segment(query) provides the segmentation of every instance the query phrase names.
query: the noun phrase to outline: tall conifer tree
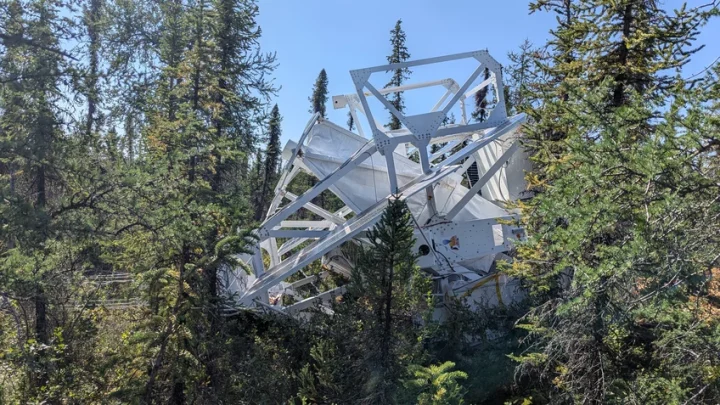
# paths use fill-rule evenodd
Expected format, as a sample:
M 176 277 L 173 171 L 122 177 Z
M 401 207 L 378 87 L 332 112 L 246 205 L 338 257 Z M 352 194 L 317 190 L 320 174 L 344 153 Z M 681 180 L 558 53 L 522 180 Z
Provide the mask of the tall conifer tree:
M 563 119 L 563 104 L 569 101 L 571 92 L 575 85 L 574 79 L 582 75 L 583 68 L 581 63 L 576 60 L 577 44 L 584 34 L 579 30 L 579 15 L 581 8 L 576 0 L 550 0 L 530 3 L 530 12 L 546 11 L 551 12 L 558 21 L 558 26 L 550 30 L 551 38 L 548 42 L 547 53 L 534 61 L 543 77 L 536 90 L 537 98 L 543 98 L 538 107 L 529 111 L 529 118 L 535 124 L 527 129 L 524 142 L 526 147 L 531 153 L 535 168 L 533 175 L 537 181 L 531 182 L 529 186 L 533 192 L 541 192 L 544 188 L 545 171 L 553 170 L 553 164 L 562 153 L 564 146 L 563 141 L 569 129 Z
M 390 202 L 379 223 L 368 233 L 369 249 L 361 252 L 357 259 L 348 293 L 361 306 L 356 314 L 367 327 L 364 332 L 366 363 L 370 377 L 366 388 L 376 404 L 392 402 L 397 391 L 399 379 L 413 355 L 417 355 L 418 330 L 411 327 L 414 317 L 421 317 L 429 287 L 428 281 L 419 271 L 415 263 L 414 238 L 411 214 L 405 202 L 398 199 Z
M 474 97 L 475 107 L 471 115 L 473 119 L 479 122 L 484 122 L 487 118 L 487 110 L 489 102 L 487 98 L 488 98 L 488 91 L 489 87 L 484 87 L 477 92 Z M 483 80 L 488 80 L 490 76 L 490 71 L 486 68 L 483 73 Z
M 416 266 L 415 243 L 412 218 L 405 202 L 395 198 L 391 201 L 377 224 L 368 233 L 368 244 L 361 247 L 349 246 L 347 253 L 355 263 L 347 290 L 340 301 L 333 305 L 334 315 L 317 314 L 312 325 L 324 332 L 314 337 L 310 363 L 301 370 L 300 396 L 306 400 L 318 402 L 393 403 L 402 402 L 400 393 L 408 366 L 422 356 L 423 331 L 415 322 L 428 321 L 430 281 Z
M 519 47 L 517 52 L 510 51 L 507 56 L 510 62 L 505 68 L 503 72 L 504 83 L 507 96 L 506 101 L 508 108 L 507 110 L 509 114 L 529 111 L 533 104 L 537 87 L 542 83 L 542 79 L 536 65 L 536 61 L 540 60 L 541 56 L 541 51 L 535 47 L 527 38 Z
M 355 124 L 354 119 L 351 113 L 349 111 L 348 113 L 348 117 L 347 122 L 348 130 L 353 131 L 355 127 Z
M 258 204 L 256 208 L 255 219 L 259 221 L 262 220 L 266 212 L 270 198 L 270 192 L 274 187 L 278 179 L 278 174 L 280 162 L 281 147 L 280 143 L 282 118 L 277 104 L 275 104 L 270 114 L 268 125 L 268 142 L 265 153 L 265 159 L 263 163 L 263 177 Z
M 39 347 L 33 354 L 35 364 L 30 367 L 29 385 L 34 398 L 40 398 L 49 381 L 49 353 L 41 347 L 50 347 L 52 332 L 48 286 L 52 271 L 49 266 L 52 261 L 53 249 L 47 249 L 43 246 L 54 237 L 57 230 L 50 217 L 55 202 L 53 196 L 58 185 L 57 162 L 62 162 L 58 113 L 53 103 L 60 98 L 58 78 L 63 58 L 59 50 L 57 3 L 51 2 L 31 2 L 25 11 L 19 2 L 11 2 L 6 29 L 15 40 L 6 40 L 2 63 L 4 76 L 9 85 L 2 85 L 0 116 L 4 161 L 9 163 L 13 183 L 9 204 L 3 204 L 3 216 L 6 228 L 2 239 L 14 247 L 5 255 L 17 264 L 3 270 L 19 286 L 26 283 L 28 290 L 23 293 L 31 297 L 34 325 L 32 338 Z M 25 276 L 17 270 L 29 265 L 30 272 Z
M 706 296 L 707 270 L 717 265 L 717 254 L 707 250 L 713 239 L 696 233 L 699 223 L 716 223 L 717 219 L 704 208 L 720 190 L 694 168 L 698 145 L 707 144 L 694 133 L 685 131 L 683 121 L 690 118 L 689 89 L 678 73 L 694 50 L 690 47 L 707 15 L 698 9 L 666 12 L 652 2 L 587 0 L 575 2 L 575 17 L 567 24 L 560 20 L 562 32 L 577 34 L 572 55 L 562 52 L 554 54 L 559 93 L 541 100 L 548 115 L 529 127 L 532 134 L 556 133 L 561 136 L 535 138 L 541 149 L 552 150 L 553 157 L 539 167 L 545 190 L 524 208 L 525 220 L 532 238 L 519 248 L 520 259 L 514 263 L 515 271 L 529 282 L 535 303 L 524 327 L 536 333 L 536 352 L 524 357 L 525 371 L 534 370 L 543 396 L 553 401 L 610 402 L 654 398 L 661 404 L 716 400 L 719 393 L 711 384 L 701 383 L 696 361 L 711 362 L 708 353 L 718 350 L 717 328 L 700 326 L 703 315 L 684 306 L 687 301 L 701 302 Z M 693 359 L 674 355 L 687 350 L 697 354 Z M 695 338 L 715 342 L 700 349 Z M 578 66 L 583 66 L 586 73 L 578 75 Z
M 322 69 L 319 74 L 313 86 L 312 94 L 308 99 L 311 103 L 310 113 L 320 113 L 321 118 L 327 118 L 326 110 L 326 106 L 328 99 L 328 78 L 325 69 Z
M 391 54 L 386 58 L 389 64 L 405 62 L 411 57 L 405 44 L 406 40 L 406 35 L 402 27 L 402 21 L 400 18 L 396 23 L 394 28 L 390 32 Z M 401 68 L 392 71 L 392 77 L 385 87 L 394 87 L 401 86 L 411 73 L 410 68 Z M 405 107 L 402 92 L 392 92 L 389 98 L 390 103 L 400 112 L 403 112 Z M 402 124 L 395 116 L 391 114 L 390 121 L 387 125 L 388 129 L 393 130 L 401 129 Z

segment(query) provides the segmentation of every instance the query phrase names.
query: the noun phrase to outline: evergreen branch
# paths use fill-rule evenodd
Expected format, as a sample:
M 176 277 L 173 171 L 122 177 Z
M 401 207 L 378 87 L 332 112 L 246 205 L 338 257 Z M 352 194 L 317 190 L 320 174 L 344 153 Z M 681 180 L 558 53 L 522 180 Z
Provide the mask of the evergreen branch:
M 33 40 L 28 38 L 22 37 L 22 35 L 13 35 L 11 36 L 0 32 L 0 38 L 3 42 L 3 44 L 6 48 L 20 44 L 55 53 L 68 58 L 75 61 L 79 61 L 77 58 L 61 50 L 60 50 L 40 44 Z

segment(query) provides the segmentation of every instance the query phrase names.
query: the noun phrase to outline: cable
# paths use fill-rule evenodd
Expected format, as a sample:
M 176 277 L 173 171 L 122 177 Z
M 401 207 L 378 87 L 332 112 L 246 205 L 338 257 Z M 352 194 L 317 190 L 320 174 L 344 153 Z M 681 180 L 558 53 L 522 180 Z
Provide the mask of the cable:
M 445 203 L 442 208 L 442 212 L 445 212 L 446 207 L 450 200 L 450 198 L 454 193 L 457 187 L 461 182 L 456 182 L 449 194 L 447 199 L 446 199 Z
M 437 255 L 438 253 L 443 256 L 443 257 L 452 271 L 455 272 L 454 268 L 453 267 L 449 261 L 441 252 L 437 252 L 434 248 L 417 221 L 414 215 L 410 211 L 411 217 L 415 225 L 421 234 L 426 243 L 431 249 L 436 260 L 439 264 L 440 261 Z
M 450 262 L 448 258 L 441 252 L 437 251 L 436 253 L 440 254 L 454 273 L 457 273 Z

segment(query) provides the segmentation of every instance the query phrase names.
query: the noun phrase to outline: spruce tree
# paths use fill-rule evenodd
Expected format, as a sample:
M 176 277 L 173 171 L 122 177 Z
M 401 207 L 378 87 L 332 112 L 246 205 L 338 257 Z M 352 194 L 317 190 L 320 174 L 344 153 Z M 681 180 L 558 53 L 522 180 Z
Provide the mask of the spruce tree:
M 503 76 L 506 93 L 506 102 L 509 108 L 507 110 L 509 114 L 529 111 L 533 105 L 534 95 L 538 86 L 543 81 L 537 68 L 536 61 L 540 60 L 540 50 L 534 47 L 532 43 L 526 39 L 519 47 L 517 52 L 509 52 L 507 56 L 510 62 L 507 67 L 505 67 Z
M 91 0 L 89 4 L 84 11 L 84 22 L 88 40 L 88 62 L 89 64 L 85 82 L 87 103 L 87 114 L 85 126 L 85 136 L 89 141 L 97 125 L 100 100 L 100 91 L 99 87 L 100 67 L 101 40 L 100 31 L 102 27 L 101 22 L 102 4 L 101 0 Z
M 326 106 L 328 99 L 328 78 L 325 69 L 322 69 L 319 74 L 313 86 L 312 95 L 307 99 L 311 102 L 311 106 L 309 110 L 310 113 L 320 113 L 320 118 L 327 118 L 326 111 Z
M 281 146 L 280 143 L 282 118 L 280 114 L 277 104 L 275 104 L 270 114 L 268 125 L 268 143 L 265 152 L 265 158 L 263 166 L 263 176 L 260 195 L 255 214 L 255 220 L 261 221 L 266 213 L 270 197 L 270 191 L 273 190 L 277 182 L 280 163 Z
M 264 177 L 264 165 L 263 150 L 260 148 L 256 148 L 255 155 L 251 163 L 250 169 L 251 179 L 250 184 L 247 185 L 249 196 L 250 194 L 253 207 L 253 217 L 255 218 L 257 214 L 257 210 L 261 205 L 261 199 Z
M 488 115 L 487 109 L 489 103 L 487 99 L 489 87 L 486 86 L 478 91 L 474 96 L 475 106 L 474 110 L 471 114 L 472 118 L 479 122 L 482 122 L 486 120 Z M 483 74 L 483 80 L 489 79 L 490 75 L 490 71 L 486 68 Z
M 353 131 L 355 127 L 354 119 L 351 113 L 349 111 L 348 113 L 347 125 L 349 131 Z
M 487 99 L 489 87 L 484 87 L 477 92 L 474 96 L 474 102 L 475 106 L 471 116 L 475 121 L 482 122 L 488 118 L 488 113 L 487 109 L 489 104 Z M 469 167 L 466 174 L 470 188 L 479 179 L 476 177 L 479 172 L 477 162 L 473 162 Z M 490 71 L 486 68 L 483 73 L 483 80 L 489 79 L 490 75 Z M 481 194 L 481 191 L 477 192 Z
M 450 361 L 447 361 L 441 364 L 424 367 L 415 364 L 409 367 L 411 376 L 405 383 L 412 393 L 417 393 L 417 405 L 451 405 L 463 403 L 463 389 L 457 380 L 467 379 L 467 373 L 460 371 L 452 371 L 456 364 Z
M 411 57 L 405 44 L 406 40 L 406 35 L 402 27 L 402 21 L 400 18 L 396 23 L 394 29 L 390 31 L 391 36 L 390 40 L 391 46 L 391 53 L 387 58 L 388 64 L 400 63 L 406 61 Z M 411 73 L 410 68 L 402 68 L 392 71 L 392 77 L 385 87 L 394 87 L 401 86 Z M 402 113 L 405 107 L 402 92 L 392 92 L 388 98 L 390 102 L 398 111 Z M 393 130 L 400 129 L 402 125 L 398 118 L 391 114 L 390 117 L 390 122 L 386 125 L 388 129 Z
M 356 314 L 365 325 L 363 335 L 365 356 L 364 365 L 369 372 L 366 393 L 377 403 L 392 402 L 399 386 L 399 380 L 412 358 L 418 354 L 418 330 L 414 325 L 414 320 L 422 319 L 430 283 L 415 265 L 414 237 L 411 214 L 404 201 L 398 199 L 391 201 L 379 222 L 367 235 L 370 246 L 358 255 L 348 290 L 349 300 L 356 300 L 353 305 L 359 305 Z
M 580 28 L 579 15 L 581 7 L 576 0 L 550 0 L 530 3 L 531 12 L 547 11 L 552 13 L 558 22 L 558 26 L 550 30 L 551 38 L 548 42 L 546 52 L 533 60 L 542 78 L 530 98 L 542 99 L 538 106 L 528 111 L 528 118 L 534 124 L 527 128 L 523 141 L 526 148 L 531 154 L 535 168 L 529 183 L 530 190 L 535 193 L 544 191 L 546 172 L 554 169 L 554 164 L 563 152 L 563 141 L 570 129 L 564 121 L 563 107 L 570 99 L 570 93 L 576 84 L 574 80 L 582 75 L 583 65 L 576 60 L 577 44 L 583 36 Z
M 3 289 L 29 296 L 34 314 L 30 320 L 33 333 L 31 337 L 37 347 L 32 350 L 33 364 L 27 364 L 29 372 L 28 384 L 32 398 L 41 398 L 49 383 L 50 352 L 44 347 L 50 347 L 53 329 L 50 323 L 51 313 L 48 288 L 54 272 L 51 266 L 56 250 L 43 247 L 56 236 L 57 229 L 51 219 L 57 183 L 57 162 L 61 161 L 62 146 L 57 143 L 62 139 L 57 111 L 52 102 L 60 97 L 58 78 L 63 58 L 58 50 L 59 37 L 55 25 L 58 21 L 57 4 L 50 2 L 31 2 L 28 10 L 24 10 L 19 2 L 11 2 L 6 31 L 16 40 L 6 40 L 2 64 L 4 78 L 10 84 L 2 86 L 0 123 L 3 145 L 3 163 L 7 162 L 13 184 L 10 197 L 3 205 L 3 238 L 5 285 Z M 6 245 L 14 247 L 7 251 Z
M 277 90 L 267 77 L 272 73 L 276 64 L 275 53 L 263 53 L 259 48 L 258 42 L 261 35 L 261 30 L 256 21 L 260 10 L 255 0 L 218 0 L 213 3 L 213 24 L 216 28 L 216 46 L 213 51 L 218 62 L 214 76 L 217 84 L 214 97 L 221 106 L 220 112 L 215 119 L 214 125 L 220 139 L 228 144 L 227 153 L 215 156 L 222 161 L 215 175 L 214 184 L 215 190 L 222 190 L 226 195 L 233 188 L 236 181 L 232 174 L 238 172 L 243 176 L 247 175 L 247 163 L 249 159 L 245 152 L 253 149 L 258 141 L 255 128 L 265 117 L 270 96 Z M 236 204 L 240 204 L 240 195 L 234 195 Z M 218 154 L 226 149 L 220 148 Z
M 313 332 L 309 363 L 301 369 L 299 398 L 312 402 L 393 403 L 402 402 L 403 379 L 410 364 L 422 358 L 424 329 L 418 323 L 428 320 L 428 314 L 432 306 L 428 301 L 430 290 L 430 281 L 415 264 L 413 223 L 408 209 L 404 201 L 397 199 L 390 202 L 378 223 L 367 234 L 367 244 L 346 246 L 346 253 L 355 264 L 346 293 L 332 305 L 333 316 L 323 312 L 315 313 L 308 326 Z
M 313 86 L 313 91 L 309 99 L 311 106 L 309 110 L 310 113 L 320 113 L 320 118 L 327 119 L 326 106 L 328 99 L 328 79 L 325 69 L 322 69 L 317 78 Z M 342 207 L 343 205 L 340 199 L 328 190 L 326 190 L 312 200 L 312 203 L 329 210 L 333 211 Z M 301 187 L 303 191 L 308 188 L 312 187 L 318 182 L 315 177 L 300 173 L 302 174 L 295 179 L 296 185 Z M 271 183 L 270 188 L 275 187 Z
M 129 111 L 125 119 L 124 126 L 123 148 L 129 162 L 135 160 L 137 148 L 136 141 L 136 130 L 134 116 L 132 111 Z
M 696 119 L 689 112 L 691 92 L 678 73 L 693 51 L 691 45 L 707 15 L 698 9 L 669 13 L 648 2 L 578 1 L 576 22 L 562 27 L 582 34 L 571 59 L 583 62 L 588 74 L 575 77 L 576 66 L 561 53 L 557 61 L 562 98 L 541 99 L 546 106 L 561 102 L 563 107 L 544 110 L 558 114 L 553 123 L 562 134 L 562 145 L 550 166 L 541 167 L 545 191 L 523 208 L 525 224 L 532 236 L 527 244 L 521 244 L 514 270 L 528 282 L 535 303 L 523 326 L 533 332 L 535 351 L 523 357 L 523 371 L 534 373 L 536 392 L 554 402 L 569 401 L 592 402 L 641 401 L 652 398 L 659 403 L 715 402 L 719 393 L 695 371 L 710 360 L 706 353 L 718 350 L 715 342 L 700 349 L 695 339 L 718 342 L 716 329 L 700 326 L 702 316 L 686 306 L 686 302 L 699 302 L 707 296 L 707 270 L 717 265 L 717 254 L 708 249 L 713 239 L 697 233 L 697 225 L 717 222 L 711 213 L 700 208 L 710 203 L 719 190 L 707 176 L 697 172 L 693 156 L 707 141 L 685 130 L 683 121 Z M 532 124 L 530 131 L 551 128 L 546 116 L 539 119 L 546 121 Z M 688 350 L 698 354 L 692 358 L 675 355 Z M 539 146 L 559 141 L 541 138 Z

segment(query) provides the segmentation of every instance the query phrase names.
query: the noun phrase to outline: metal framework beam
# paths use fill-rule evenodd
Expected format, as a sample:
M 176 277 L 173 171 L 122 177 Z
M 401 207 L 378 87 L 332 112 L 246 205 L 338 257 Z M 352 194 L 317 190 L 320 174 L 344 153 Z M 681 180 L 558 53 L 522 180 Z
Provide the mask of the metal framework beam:
M 496 173 L 515 152 L 518 148 L 518 144 L 514 143 L 511 147 L 506 150 L 503 154 L 482 176 L 446 215 L 446 219 L 451 220 L 459 213 L 462 208 L 464 208 L 467 204 Z
M 268 231 L 269 236 L 273 238 L 307 238 L 305 239 L 320 238 L 325 236 L 330 232 L 326 230 L 291 230 L 277 229 L 273 229 Z
M 328 228 L 332 225 L 332 221 L 325 221 L 303 220 L 285 220 L 281 222 L 280 227 L 283 228 Z

